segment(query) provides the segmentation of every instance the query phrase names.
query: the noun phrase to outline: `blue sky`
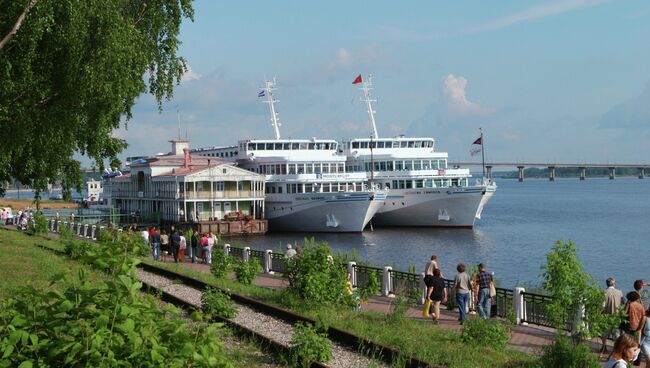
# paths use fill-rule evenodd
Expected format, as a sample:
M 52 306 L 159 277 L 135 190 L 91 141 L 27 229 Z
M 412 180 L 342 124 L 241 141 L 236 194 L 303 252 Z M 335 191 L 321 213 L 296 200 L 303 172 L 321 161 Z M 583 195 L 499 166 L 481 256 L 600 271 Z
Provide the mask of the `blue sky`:
M 266 108 L 256 96 L 265 78 L 277 77 L 282 137 L 325 137 L 337 139 L 371 135 L 368 120 L 358 89 L 350 83 L 358 73 L 373 74 L 379 135 L 433 136 L 439 150 L 448 151 L 452 160 L 470 160 L 469 147 L 483 127 L 488 160 L 578 162 L 650 162 L 650 1 L 641 0 L 463 1 L 349 1 L 303 2 L 286 1 L 234 2 L 199 0 L 195 2 L 195 21 L 183 23 L 180 51 L 191 69 L 161 114 L 150 96 L 142 96 L 134 108 L 133 121 L 115 134 L 126 139 L 130 145 L 124 155 L 153 154 L 170 150 L 167 142 L 177 131 L 176 105 L 180 111 L 183 136 L 186 130 L 192 147 L 224 145 L 248 138 L 271 138 L 273 134 Z

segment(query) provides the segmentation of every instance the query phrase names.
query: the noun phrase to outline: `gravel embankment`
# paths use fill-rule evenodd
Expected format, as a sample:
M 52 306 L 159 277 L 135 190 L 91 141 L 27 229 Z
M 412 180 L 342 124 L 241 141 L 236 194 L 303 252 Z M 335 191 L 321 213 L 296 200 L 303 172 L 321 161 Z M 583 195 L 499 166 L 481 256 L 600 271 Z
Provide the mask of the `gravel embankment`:
M 286 346 L 290 344 L 291 337 L 293 330 L 292 325 L 284 321 L 259 312 L 246 306 L 238 305 L 239 311 L 237 315 L 232 321 L 248 328 L 263 336 Z M 156 288 L 173 295 L 195 306 L 200 306 L 201 295 L 200 291 L 185 285 L 175 283 L 171 280 L 155 274 L 138 269 L 136 273 L 139 280 Z M 333 368 L 378 367 L 389 367 L 382 362 L 373 360 L 355 351 L 349 349 L 333 342 L 332 349 L 333 359 L 327 365 Z

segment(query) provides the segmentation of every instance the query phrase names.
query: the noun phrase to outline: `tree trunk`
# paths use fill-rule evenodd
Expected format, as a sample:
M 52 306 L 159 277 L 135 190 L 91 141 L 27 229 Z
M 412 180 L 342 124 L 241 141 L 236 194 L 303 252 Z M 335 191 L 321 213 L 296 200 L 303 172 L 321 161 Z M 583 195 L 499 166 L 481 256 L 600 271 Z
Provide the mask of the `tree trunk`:
M 29 2 L 22 13 L 18 18 L 11 30 L 8 34 L 4 36 L 0 43 L 0 49 L 2 49 L 15 35 L 22 24 L 22 23 L 31 9 L 35 6 L 38 0 L 29 0 Z

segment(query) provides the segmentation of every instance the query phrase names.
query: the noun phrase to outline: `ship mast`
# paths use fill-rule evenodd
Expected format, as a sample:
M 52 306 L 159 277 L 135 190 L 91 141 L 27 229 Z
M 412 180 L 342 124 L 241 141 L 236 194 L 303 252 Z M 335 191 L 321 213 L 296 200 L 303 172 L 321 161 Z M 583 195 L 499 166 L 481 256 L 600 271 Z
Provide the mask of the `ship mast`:
M 373 110 L 372 106 L 372 102 L 376 102 L 377 100 L 371 98 L 370 92 L 372 84 L 372 75 L 368 75 L 367 81 L 363 81 L 363 85 L 360 89 L 364 92 L 364 97 L 360 98 L 362 102 L 366 102 L 367 109 L 370 119 L 372 126 L 373 131 L 372 131 L 374 139 L 379 139 L 374 115 L 376 111 Z
M 280 139 L 280 132 L 279 128 L 281 125 L 278 118 L 278 114 L 275 110 L 274 104 L 279 101 L 275 99 L 274 94 L 276 81 L 274 77 L 270 82 L 269 80 L 265 81 L 265 86 L 260 93 L 262 98 L 264 96 L 266 97 L 266 101 L 262 101 L 268 104 L 271 116 L 272 125 L 274 129 L 276 141 Z

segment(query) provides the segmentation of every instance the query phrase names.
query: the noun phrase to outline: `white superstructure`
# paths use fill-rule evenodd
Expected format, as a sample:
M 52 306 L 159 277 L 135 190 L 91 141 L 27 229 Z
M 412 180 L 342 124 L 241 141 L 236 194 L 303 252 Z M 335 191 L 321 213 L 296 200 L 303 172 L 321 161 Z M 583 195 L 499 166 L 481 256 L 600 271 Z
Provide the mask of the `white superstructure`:
M 266 175 L 266 188 L 265 211 L 270 231 L 341 232 L 361 232 L 380 208 L 386 196 L 386 191 L 372 189 L 368 184 L 366 172 L 346 172 L 346 157 L 339 153 L 337 141 L 329 139 L 280 139 L 280 134 L 274 95 L 275 81 L 266 83 L 258 97 L 265 97 L 270 109 L 272 123 L 275 133 L 275 139 L 256 139 L 239 141 L 239 146 L 207 148 L 194 151 L 195 154 L 233 160 L 241 167 L 256 173 Z
M 496 184 L 470 183 L 471 175 L 468 169 L 454 168 L 447 167 L 448 153 L 435 151 L 435 141 L 431 138 L 420 138 L 399 136 L 392 138 L 380 138 L 377 132 L 372 104 L 373 100 L 370 95 L 371 79 L 369 78 L 361 87 L 372 127 L 372 138 L 358 138 L 342 142 L 343 153 L 347 156 L 346 172 L 365 172 L 372 185 L 389 190 L 386 200 L 375 216 L 372 224 L 388 226 L 429 226 L 452 227 L 472 227 L 476 218 L 480 218 L 484 206 L 496 190 Z

